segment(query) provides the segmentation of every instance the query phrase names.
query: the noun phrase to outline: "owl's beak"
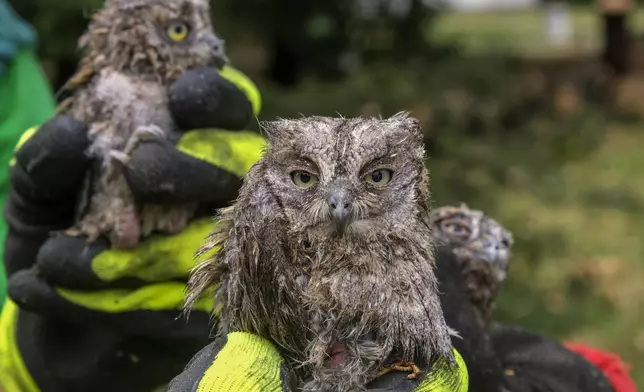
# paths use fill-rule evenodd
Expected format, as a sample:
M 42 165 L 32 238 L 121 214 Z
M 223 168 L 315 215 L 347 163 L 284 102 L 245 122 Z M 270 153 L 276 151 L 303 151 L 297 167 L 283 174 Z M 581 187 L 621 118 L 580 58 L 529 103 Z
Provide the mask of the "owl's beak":
M 207 35 L 204 39 L 205 43 L 210 46 L 214 53 L 214 61 L 216 66 L 223 67 L 228 61 L 225 51 L 225 41 L 215 35 Z
M 333 220 L 339 233 L 343 235 L 351 220 L 354 197 L 350 191 L 343 187 L 334 187 L 329 190 L 327 201 L 331 214 Z

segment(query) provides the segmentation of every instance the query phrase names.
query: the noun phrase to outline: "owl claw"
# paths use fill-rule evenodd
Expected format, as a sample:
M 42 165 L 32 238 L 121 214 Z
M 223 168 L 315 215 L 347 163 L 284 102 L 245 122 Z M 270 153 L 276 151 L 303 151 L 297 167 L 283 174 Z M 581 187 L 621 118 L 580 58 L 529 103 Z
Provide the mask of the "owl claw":
M 109 154 L 110 158 L 114 159 L 120 162 L 125 165 L 129 162 L 130 158 L 130 155 L 124 152 L 116 150 L 113 150 L 109 152 Z
M 166 136 L 164 131 L 159 127 L 155 125 L 150 125 L 148 126 L 139 126 L 132 134 L 123 150 L 124 154 L 130 155 L 136 147 L 141 141 L 165 140 Z
M 407 376 L 408 379 L 415 379 L 419 377 L 423 373 L 417 365 L 412 362 L 404 361 L 398 361 L 390 365 L 382 368 L 381 368 L 377 377 L 381 377 L 393 371 L 399 371 L 408 372 L 412 373 Z

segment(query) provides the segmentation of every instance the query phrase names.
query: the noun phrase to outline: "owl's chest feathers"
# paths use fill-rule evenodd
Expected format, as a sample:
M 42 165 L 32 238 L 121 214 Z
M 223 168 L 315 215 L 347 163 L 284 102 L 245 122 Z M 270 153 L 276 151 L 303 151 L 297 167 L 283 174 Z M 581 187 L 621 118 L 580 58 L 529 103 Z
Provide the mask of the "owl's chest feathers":
M 368 246 L 348 247 L 344 249 L 336 247 L 312 256 L 304 252 L 298 262 L 299 266 L 308 266 L 308 283 L 303 291 L 303 297 L 309 309 L 326 313 L 330 315 L 341 314 L 349 319 L 358 315 L 370 315 L 375 323 L 383 309 L 393 303 L 412 302 L 415 295 L 414 286 L 432 276 L 432 261 L 431 254 L 413 244 L 407 244 L 407 250 L 396 244 L 379 244 L 375 243 Z
M 110 150 L 123 148 L 134 131 L 141 126 L 155 125 L 165 131 L 167 136 L 171 136 L 177 130 L 168 108 L 166 88 L 155 80 L 147 77 L 128 75 L 107 68 L 102 70 L 92 81 L 88 86 L 77 95 L 72 111 L 72 115 L 90 125 L 89 131 L 92 142 L 90 153 L 103 158 Z
M 487 317 L 491 310 L 491 306 L 494 299 L 497 295 L 500 288 L 500 283 L 494 279 L 494 275 L 493 267 L 483 262 L 477 260 L 472 262 L 462 263 L 461 267 L 465 277 L 466 291 L 470 299 L 480 313 Z

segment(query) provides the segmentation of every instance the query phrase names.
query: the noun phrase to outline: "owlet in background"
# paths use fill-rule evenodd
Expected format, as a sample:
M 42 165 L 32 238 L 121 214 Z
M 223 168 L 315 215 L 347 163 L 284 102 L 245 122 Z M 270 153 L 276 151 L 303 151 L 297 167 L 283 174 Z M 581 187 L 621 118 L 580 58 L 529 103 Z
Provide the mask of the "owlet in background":
M 467 364 L 469 380 L 469 391 L 474 392 L 507 392 L 505 369 L 502 357 L 497 352 L 490 331 L 490 316 L 493 303 L 507 276 L 513 241 L 512 234 L 498 223 L 481 211 L 471 209 L 464 205 L 459 206 L 442 206 L 431 210 L 429 220 L 437 247 L 436 268 L 435 272 L 439 281 L 440 301 L 447 324 L 459 332 L 460 337 L 452 339 L 452 343 Z
M 466 293 L 477 314 L 481 327 L 489 324 L 493 303 L 507 277 L 511 253 L 511 248 L 514 242 L 512 233 L 481 211 L 471 209 L 464 205 L 458 206 L 444 206 L 432 210 L 429 216 L 430 223 L 436 243 L 445 246 L 453 252 L 462 274 Z
M 166 88 L 187 69 L 208 66 L 222 67 L 227 61 L 224 52 L 224 42 L 214 34 L 209 13 L 210 9 L 208 0 L 107 0 L 103 8 L 93 15 L 88 29 L 78 42 L 83 54 L 78 71 L 62 89 L 71 96 L 60 104 L 59 112 L 66 113 L 89 125 L 90 146 L 87 153 L 96 160 L 94 167 L 90 170 L 80 204 L 75 227 L 68 234 L 86 235 L 90 242 L 105 234 L 116 248 L 131 248 L 136 246 L 142 238 L 154 232 L 175 233 L 184 227 L 194 211 L 195 205 L 166 206 L 156 205 L 137 205 L 123 175 L 123 168 L 138 142 L 145 139 L 158 138 L 173 141 L 181 136 L 168 108 Z
M 219 310 L 219 333 L 247 331 L 272 340 L 299 373 L 304 391 L 362 391 L 367 383 L 392 370 L 408 371 L 411 379 L 421 374 L 419 367 L 430 366 L 440 359 L 455 363 L 449 334 L 439 302 L 434 268 L 434 249 L 427 221 L 429 191 L 422 132 L 418 121 L 403 113 L 387 119 L 314 117 L 270 122 L 264 125 L 269 143 L 264 157 L 249 171 L 235 205 L 222 210 L 215 230 L 200 252 L 206 260 L 194 270 L 189 283 L 187 308 L 208 288 L 217 285 L 215 309 Z

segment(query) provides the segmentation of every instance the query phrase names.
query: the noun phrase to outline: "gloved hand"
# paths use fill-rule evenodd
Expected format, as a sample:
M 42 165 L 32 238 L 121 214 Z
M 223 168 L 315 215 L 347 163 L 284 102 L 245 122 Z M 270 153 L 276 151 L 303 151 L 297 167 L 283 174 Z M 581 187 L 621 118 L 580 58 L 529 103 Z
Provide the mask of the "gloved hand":
M 240 332 L 233 332 L 224 337 L 220 337 L 200 351 L 188 364 L 183 372 L 173 379 L 167 392 L 238 392 L 254 391 L 289 392 L 296 391 L 298 383 L 297 377 L 284 361 L 275 347 L 268 341 L 252 334 Z M 454 349 L 457 365 L 449 368 L 445 363 L 438 362 L 418 380 L 409 380 L 405 372 L 391 372 L 377 379 L 368 386 L 368 391 L 423 392 L 468 392 L 468 375 L 466 366 L 458 352 Z
M 8 392 L 55 391 L 150 391 L 165 384 L 181 370 L 190 357 L 207 343 L 210 305 L 199 306 L 188 321 L 179 317 L 188 273 L 193 264 L 193 254 L 210 230 L 213 208 L 222 206 L 236 197 L 241 178 L 259 157 L 265 141 L 257 134 L 240 131 L 259 110 L 259 95 L 252 83 L 231 67 L 219 72 L 209 68 L 186 72 L 169 90 L 170 106 L 176 121 L 186 131 L 176 145 L 157 140 L 141 143 L 133 153 L 125 174 L 137 200 L 161 204 L 199 202 L 200 212 L 184 231 L 174 236 L 153 236 L 131 251 L 111 250 L 104 239 L 88 245 L 84 239 L 49 233 L 66 229 L 72 225 L 75 200 L 90 162 L 84 152 L 88 144 L 86 126 L 67 116 L 57 116 L 39 128 L 26 131 L 17 148 L 11 174 L 12 188 L 5 213 L 9 228 L 5 251 L 10 297 L 0 318 L 0 390 Z
M 507 390 L 514 392 L 617 392 L 612 386 L 609 379 L 598 369 L 581 356 L 567 348 L 559 342 L 555 340 L 519 327 L 493 323 L 490 327 L 490 334 L 494 349 L 503 365 Z

